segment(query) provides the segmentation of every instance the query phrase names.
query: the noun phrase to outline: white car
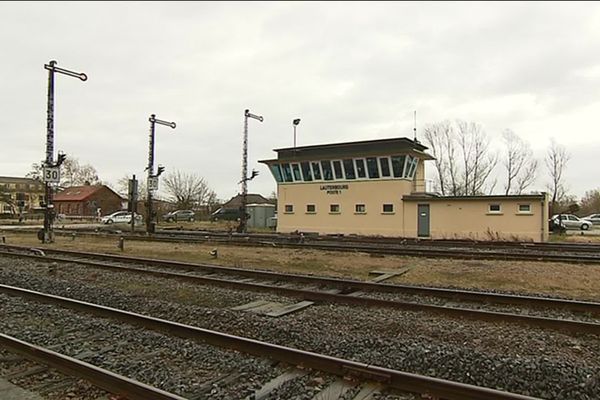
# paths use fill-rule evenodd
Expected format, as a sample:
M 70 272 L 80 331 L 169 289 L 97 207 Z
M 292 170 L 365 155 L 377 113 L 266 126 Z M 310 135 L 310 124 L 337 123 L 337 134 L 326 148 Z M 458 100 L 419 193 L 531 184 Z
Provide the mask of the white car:
M 552 217 L 551 220 L 554 225 L 562 227 L 565 229 L 575 229 L 588 230 L 592 224 L 592 222 L 587 220 L 582 219 L 572 214 L 557 214 Z
M 600 214 L 592 214 L 590 215 L 582 218 L 582 219 L 590 222 L 595 225 L 600 225 Z
M 118 211 L 109 215 L 108 215 L 101 218 L 101 222 L 105 224 L 120 223 L 131 223 L 131 212 L 125 211 Z M 136 213 L 135 216 L 136 222 L 141 222 L 142 216 Z

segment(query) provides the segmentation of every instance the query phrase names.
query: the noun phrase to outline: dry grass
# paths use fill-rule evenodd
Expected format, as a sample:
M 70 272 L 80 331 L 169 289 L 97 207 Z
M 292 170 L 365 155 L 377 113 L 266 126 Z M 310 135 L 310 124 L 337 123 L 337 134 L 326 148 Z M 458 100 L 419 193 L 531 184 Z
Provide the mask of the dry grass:
M 479 261 L 415 258 L 395 256 L 373 257 L 363 253 L 348 253 L 261 247 L 246 247 L 203 244 L 181 244 L 126 241 L 124 254 L 128 255 L 194 262 L 212 263 L 221 265 L 339 277 L 346 277 L 367 280 L 369 271 L 376 270 L 395 270 L 406 267 L 412 267 L 408 273 L 394 279 L 393 282 L 423 285 L 447 286 L 533 293 L 593 300 L 600 300 L 600 265 L 585 265 L 515 261 Z M 71 238 L 59 236 L 53 247 L 67 249 L 121 254 L 117 246 L 117 239 L 99 238 L 76 238 L 73 242 Z M 33 234 L 7 233 L 7 243 L 43 247 Z M 209 253 L 214 247 L 218 248 L 219 258 L 213 259 Z M 182 297 L 189 297 L 187 293 L 182 293 Z

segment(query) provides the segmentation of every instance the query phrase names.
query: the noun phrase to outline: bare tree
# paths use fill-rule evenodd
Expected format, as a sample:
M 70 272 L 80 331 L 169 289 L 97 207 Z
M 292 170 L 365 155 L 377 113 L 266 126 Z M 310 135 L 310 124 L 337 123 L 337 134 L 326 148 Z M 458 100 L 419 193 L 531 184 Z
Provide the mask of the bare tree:
M 167 175 L 164 179 L 165 190 L 171 201 L 177 204 L 177 208 L 193 208 L 193 206 L 211 206 L 216 200 L 216 195 L 203 178 L 195 174 L 189 173 L 184 173 L 180 171 L 176 171 Z
M 538 163 L 533 156 L 533 152 L 529 143 L 525 141 L 511 130 L 508 129 L 503 132 L 503 138 L 506 148 L 505 158 L 503 162 L 507 175 L 504 189 L 506 195 L 513 194 L 520 194 L 535 181 Z
M 427 125 L 424 129 L 424 136 L 429 148 L 430 152 L 435 159 L 434 161 L 437 174 L 437 185 L 442 195 L 446 195 L 449 186 L 455 187 L 450 183 L 452 176 L 449 164 L 451 161 L 447 155 L 450 150 L 449 145 L 453 145 L 452 134 L 452 124 L 448 121 L 445 121 Z
M 497 155 L 491 152 L 490 144 L 490 140 L 480 124 L 458 120 L 456 124 L 459 144 L 461 151 L 463 167 L 462 176 L 463 195 L 478 195 L 485 192 L 487 182 L 498 161 Z
M 88 184 L 91 185 L 102 184 L 102 183 L 95 168 L 90 164 L 81 165 L 76 157 L 67 157 L 61 166 L 60 171 L 61 175 L 59 185 L 60 187 L 79 186 Z M 38 180 L 42 180 L 43 162 L 32 164 L 32 170 L 26 174 L 26 177 Z
M 552 195 L 552 209 L 557 202 L 561 202 L 566 196 L 566 188 L 563 179 L 563 175 L 570 157 L 564 146 L 557 143 L 553 137 L 552 139 L 545 160 L 546 164 L 551 180 L 551 181 L 547 186 Z

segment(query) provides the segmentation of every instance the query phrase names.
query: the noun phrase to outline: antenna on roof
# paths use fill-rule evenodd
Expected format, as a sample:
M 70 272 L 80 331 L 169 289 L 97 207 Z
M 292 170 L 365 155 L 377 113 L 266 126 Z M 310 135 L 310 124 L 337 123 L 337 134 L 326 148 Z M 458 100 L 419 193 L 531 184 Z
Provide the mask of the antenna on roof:
M 417 112 L 415 109 L 414 114 L 414 129 L 413 127 L 414 135 L 414 142 L 418 143 L 417 136 L 417 130 L 416 126 L 417 122 L 416 121 Z

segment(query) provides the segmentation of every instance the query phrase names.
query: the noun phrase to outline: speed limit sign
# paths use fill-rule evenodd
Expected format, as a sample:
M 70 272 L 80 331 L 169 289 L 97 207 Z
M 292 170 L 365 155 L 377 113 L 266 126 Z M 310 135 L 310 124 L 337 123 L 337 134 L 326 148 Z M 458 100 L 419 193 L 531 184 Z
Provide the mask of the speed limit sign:
M 43 170 L 43 181 L 49 183 L 59 183 L 60 179 L 60 171 L 59 167 L 44 167 Z

